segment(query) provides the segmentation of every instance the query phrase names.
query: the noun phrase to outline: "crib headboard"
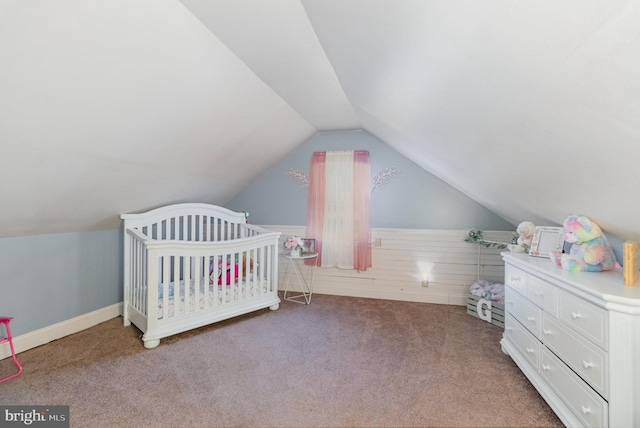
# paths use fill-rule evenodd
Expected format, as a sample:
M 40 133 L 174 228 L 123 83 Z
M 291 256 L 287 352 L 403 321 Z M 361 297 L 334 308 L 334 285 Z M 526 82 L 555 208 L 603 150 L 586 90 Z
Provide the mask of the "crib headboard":
M 245 214 L 232 211 L 220 206 L 200 203 L 184 203 L 165 206 L 144 213 L 134 214 L 122 214 L 120 218 L 124 220 L 124 229 L 135 229 L 152 240 L 202 241 L 206 242 L 231 240 L 243 237 L 244 229 L 240 227 L 246 223 Z

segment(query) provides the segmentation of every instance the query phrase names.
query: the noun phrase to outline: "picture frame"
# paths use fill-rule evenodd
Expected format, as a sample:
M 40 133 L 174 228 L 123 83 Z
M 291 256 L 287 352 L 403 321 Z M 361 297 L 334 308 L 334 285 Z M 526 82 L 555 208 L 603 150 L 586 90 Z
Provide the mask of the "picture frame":
M 550 254 L 552 250 L 556 250 L 563 251 L 564 242 L 563 235 L 564 231 L 563 227 L 537 226 L 535 232 L 528 255 L 536 257 L 550 258 Z
M 306 238 L 302 238 L 303 246 L 301 251 L 303 255 L 307 254 L 314 254 L 316 253 L 315 244 L 316 239 Z

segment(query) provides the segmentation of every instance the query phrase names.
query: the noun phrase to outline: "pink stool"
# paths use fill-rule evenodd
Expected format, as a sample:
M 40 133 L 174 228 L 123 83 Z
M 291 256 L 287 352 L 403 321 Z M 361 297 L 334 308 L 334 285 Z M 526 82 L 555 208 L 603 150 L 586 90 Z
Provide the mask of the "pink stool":
M 4 323 L 7 334 L 7 338 L 0 338 L 0 344 L 7 342 L 9 343 L 13 359 L 18 368 L 18 372 L 2 379 L 0 379 L 0 383 L 15 377 L 22 373 L 23 369 L 16 357 L 11 334 L 9 324 L 13 317 L 0 317 L 0 323 Z

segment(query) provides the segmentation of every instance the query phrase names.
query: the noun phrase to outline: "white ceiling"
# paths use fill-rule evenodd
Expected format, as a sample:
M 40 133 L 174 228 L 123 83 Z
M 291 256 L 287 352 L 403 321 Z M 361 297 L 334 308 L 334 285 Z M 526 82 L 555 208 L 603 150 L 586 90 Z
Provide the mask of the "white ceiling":
M 608 231 L 626 239 L 640 239 L 640 23 L 640 0 L 545 0 L 518 2 L 495 0 L 95 0 L 0 0 L 0 124 L 1 236 L 99 229 L 118 225 L 117 214 L 185 200 L 208 200 L 222 205 L 320 130 L 362 128 L 513 223 L 528 219 L 540 224 L 560 223 L 570 213 L 587 213 Z

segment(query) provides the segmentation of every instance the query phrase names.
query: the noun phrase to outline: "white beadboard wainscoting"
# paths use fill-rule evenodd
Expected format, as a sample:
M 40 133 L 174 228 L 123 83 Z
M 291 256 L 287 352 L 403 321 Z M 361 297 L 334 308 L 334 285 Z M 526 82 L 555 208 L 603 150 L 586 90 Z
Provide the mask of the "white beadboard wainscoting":
M 500 283 L 504 282 L 504 263 L 500 255 L 501 250 L 464 242 L 468 230 L 437 230 L 373 228 L 372 233 L 372 267 L 366 271 L 342 270 L 335 268 L 317 268 L 313 293 L 445 304 L 466 305 L 469 288 L 478 278 Z M 282 226 L 264 225 L 266 229 L 281 232 L 281 254 L 287 251 L 282 244 L 287 237 L 292 235 L 304 237 L 305 226 Z M 484 231 L 484 239 L 502 242 L 511 242 L 514 231 Z M 288 259 L 279 257 L 279 287 L 283 290 Z M 428 287 L 423 287 L 423 278 L 428 282 Z M 480 249 L 480 264 L 478 257 Z

